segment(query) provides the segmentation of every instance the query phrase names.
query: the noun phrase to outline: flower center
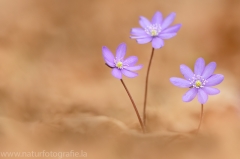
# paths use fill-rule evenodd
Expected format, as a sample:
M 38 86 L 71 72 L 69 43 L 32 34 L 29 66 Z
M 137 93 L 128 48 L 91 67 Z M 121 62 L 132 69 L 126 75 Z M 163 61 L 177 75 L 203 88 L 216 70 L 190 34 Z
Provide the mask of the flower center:
M 149 35 L 154 36 L 158 36 L 161 31 L 162 30 L 160 25 L 158 24 L 153 24 L 151 25 L 150 25 L 145 28 L 145 32 Z
M 190 79 L 189 78 L 190 84 L 193 86 L 191 87 L 198 88 L 203 88 L 208 81 L 203 78 L 202 76 L 198 75 L 193 74 L 195 75 Z
M 199 80 L 198 79 L 195 83 L 195 84 L 197 87 L 201 87 L 202 86 L 202 82 Z
M 158 32 L 155 30 L 151 30 L 151 35 L 154 36 L 158 35 Z
M 120 69 L 123 67 L 123 63 L 119 61 L 119 62 L 116 63 L 116 67 Z
M 120 58 L 115 58 L 114 61 L 115 67 L 119 69 L 122 69 L 128 66 L 128 65 L 124 63 L 122 58 L 118 59 Z

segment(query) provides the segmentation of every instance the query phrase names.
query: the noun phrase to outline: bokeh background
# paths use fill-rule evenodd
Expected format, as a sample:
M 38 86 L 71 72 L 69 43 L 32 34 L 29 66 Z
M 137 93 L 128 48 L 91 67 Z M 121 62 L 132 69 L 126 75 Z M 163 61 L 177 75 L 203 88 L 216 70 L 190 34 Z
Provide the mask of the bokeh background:
M 239 159 L 240 135 L 240 116 L 239 112 L 240 96 L 240 61 L 240 19 L 240 1 L 234 0 L 134 0 L 0 0 L 0 151 L 22 152 L 31 151 L 64 151 L 87 152 L 88 158 L 95 159 L 153 159 L 157 158 L 174 159 L 203 159 Z M 173 11 L 177 14 L 174 24 L 181 23 L 182 27 L 176 37 L 165 41 L 165 46 L 155 52 L 150 75 L 147 115 L 148 134 L 142 135 L 137 118 L 129 99 L 119 80 L 111 76 L 110 69 L 104 65 L 101 48 L 106 45 L 114 52 L 120 43 L 124 42 L 128 45 L 127 56 L 134 55 L 139 56 L 139 64 L 146 66 L 140 72 L 136 79 L 124 79 L 142 115 L 144 84 L 148 61 L 150 56 L 151 44 L 140 45 L 129 38 L 130 28 L 139 27 L 138 20 L 140 14 L 150 19 L 156 11 L 161 11 L 165 17 Z M 189 103 L 183 103 L 181 99 L 186 89 L 181 89 L 174 86 L 169 82 L 169 78 L 173 76 L 181 77 L 179 69 L 179 64 L 186 64 L 192 68 L 198 57 L 203 57 L 207 63 L 213 61 L 217 62 L 217 68 L 215 72 L 225 75 L 223 83 L 217 86 L 221 91 L 220 95 L 212 96 L 204 106 L 204 120 L 200 132 L 197 136 L 194 132 L 198 125 L 200 112 L 200 105 L 196 99 Z

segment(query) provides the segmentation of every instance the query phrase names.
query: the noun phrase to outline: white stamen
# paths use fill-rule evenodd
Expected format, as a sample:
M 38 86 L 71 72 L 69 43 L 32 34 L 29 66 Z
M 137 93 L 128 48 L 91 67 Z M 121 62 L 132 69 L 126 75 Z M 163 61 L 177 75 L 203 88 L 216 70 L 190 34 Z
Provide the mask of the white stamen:
M 160 25 L 161 24 L 154 24 L 147 26 L 145 29 L 145 31 L 148 35 L 153 36 L 158 36 L 162 29 Z
M 203 88 L 208 81 L 203 78 L 202 76 L 198 75 L 193 74 L 195 75 L 190 79 L 189 78 L 190 84 L 193 86 L 191 87 L 198 88 Z

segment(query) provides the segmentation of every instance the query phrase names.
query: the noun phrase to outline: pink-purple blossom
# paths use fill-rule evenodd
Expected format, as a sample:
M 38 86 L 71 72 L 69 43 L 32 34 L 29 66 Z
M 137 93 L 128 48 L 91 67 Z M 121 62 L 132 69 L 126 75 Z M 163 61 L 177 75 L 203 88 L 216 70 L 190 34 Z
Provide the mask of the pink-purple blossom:
M 171 23 L 174 21 L 176 14 L 177 13 L 172 13 L 168 15 L 164 20 L 161 12 L 157 11 L 154 15 L 151 21 L 151 22 L 146 18 L 142 16 L 140 16 L 139 24 L 140 24 L 142 28 L 132 28 L 131 30 L 131 34 L 130 38 L 135 39 L 140 44 L 144 44 L 150 42 L 152 43 L 152 47 L 156 49 L 160 48 L 164 46 L 164 39 L 169 39 L 175 36 L 180 28 L 181 28 L 181 24 L 177 24 L 170 27 Z
M 211 87 L 219 84 L 223 81 L 224 77 L 222 74 L 213 74 L 216 68 L 216 64 L 215 62 L 211 62 L 206 66 L 205 67 L 205 62 L 203 58 L 198 58 L 196 61 L 194 68 L 194 74 L 192 71 L 188 66 L 184 65 L 185 64 L 180 65 L 180 70 L 183 75 L 185 79 L 174 77 L 170 78 L 171 83 L 176 86 L 184 88 L 191 88 L 183 95 L 182 100 L 185 102 L 189 102 L 193 100 L 196 96 L 198 97 L 198 101 L 202 104 L 206 103 L 208 99 L 208 95 L 215 95 L 221 92 L 220 91 L 220 90 L 216 88 Z
M 139 75 L 138 74 L 138 73 L 132 71 L 136 71 L 139 70 L 144 66 L 140 65 L 135 66 L 136 62 L 137 64 L 138 58 L 137 56 L 131 56 L 127 58 L 124 61 L 124 57 L 126 53 L 126 45 L 125 43 L 121 43 L 118 47 L 116 51 L 116 55 L 114 58 L 114 56 L 110 50 L 105 46 L 102 47 L 102 51 L 104 60 L 107 65 L 111 68 L 112 68 L 112 74 L 115 78 L 120 79 L 122 79 L 122 75 L 123 73 L 126 77 L 133 78 Z

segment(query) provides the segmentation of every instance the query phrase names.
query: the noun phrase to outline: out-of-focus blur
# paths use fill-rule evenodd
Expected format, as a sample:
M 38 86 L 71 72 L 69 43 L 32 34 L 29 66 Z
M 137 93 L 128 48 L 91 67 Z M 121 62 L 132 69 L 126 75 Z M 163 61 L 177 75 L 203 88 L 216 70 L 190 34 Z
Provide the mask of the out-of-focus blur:
M 239 159 L 240 133 L 240 111 L 239 107 L 240 87 L 240 18 L 240 1 L 234 0 L 180 0 L 131 0 L 21 0 L 0 0 L 0 152 L 71 152 L 87 153 L 87 158 L 96 159 L 152 159 L 157 158 L 176 159 Z M 172 12 L 176 12 L 176 18 L 174 24 L 181 23 L 182 27 L 176 37 L 165 41 L 165 46 L 155 51 L 154 57 L 150 73 L 147 109 L 147 116 L 148 134 L 142 135 L 136 115 L 129 99 L 120 81 L 113 77 L 109 68 L 105 66 L 102 56 L 102 46 L 106 46 L 114 52 L 121 41 L 127 44 L 127 56 L 134 55 L 139 57 L 139 64 L 143 64 L 144 68 L 138 72 L 139 76 L 133 79 L 123 78 L 136 103 L 140 113 L 142 114 L 145 76 L 151 51 L 151 44 L 140 45 L 130 38 L 130 28 L 139 26 L 138 21 L 140 16 L 144 16 L 150 19 L 156 11 L 161 11 L 165 17 Z M 204 106 L 204 118 L 202 126 L 198 135 L 192 132 L 198 127 L 200 112 L 200 105 L 196 99 L 189 103 L 182 103 L 182 96 L 187 90 L 173 86 L 169 81 L 170 76 L 182 77 L 179 68 L 179 64 L 185 64 L 192 68 L 197 57 L 203 57 L 207 63 L 214 61 L 218 64 L 215 73 L 223 74 L 225 78 L 223 82 L 217 86 L 221 91 L 220 95 L 210 96 L 208 101 Z M 55 158 L 44 156 L 38 158 Z M 76 158 L 76 156 L 70 156 L 67 158 Z M 6 156 L 1 158 L 11 158 Z

